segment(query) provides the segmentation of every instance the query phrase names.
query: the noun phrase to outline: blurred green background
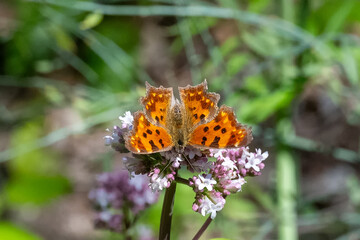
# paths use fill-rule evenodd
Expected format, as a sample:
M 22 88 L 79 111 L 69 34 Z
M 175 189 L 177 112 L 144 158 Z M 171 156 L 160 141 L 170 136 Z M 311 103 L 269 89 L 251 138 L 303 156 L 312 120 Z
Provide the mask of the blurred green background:
M 104 145 L 102 137 L 106 134 L 105 129 L 119 123 L 117 117 L 128 110 L 139 110 L 138 98 L 145 93 L 145 81 L 157 86 L 161 85 L 174 87 L 200 83 L 206 77 L 210 90 L 221 94 L 221 104 L 227 104 L 235 109 L 239 121 L 253 126 L 254 140 L 250 146 L 252 150 L 258 147 L 271 153 L 261 177 L 248 178 L 242 192 L 228 199 L 224 209 L 210 226 L 203 239 L 222 237 L 230 239 L 317 239 L 360 239 L 360 80 L 359 76 L 360 56 L 360 2 L 356 0 L 237 0 L 163 0 L 141 1 L 111 0 L 86 1 L 72 0 L 38 0 L 34 1 L 0 0 L 0 240 L 49 240 L 122 239 L 116 235 L 93 229 L 92 220 L 95 214 L 87 197 L 88 192 L 94 185 L 96 174 L 121 168 L 121 157 Z M 172 239 L 191 239 L 206 219 L 191 210 L 194 193 L 180 184 L 176 195 Z M 157 234 L 160 220 L 161 198 L 159 203 L 144 213 L 141 222 Z

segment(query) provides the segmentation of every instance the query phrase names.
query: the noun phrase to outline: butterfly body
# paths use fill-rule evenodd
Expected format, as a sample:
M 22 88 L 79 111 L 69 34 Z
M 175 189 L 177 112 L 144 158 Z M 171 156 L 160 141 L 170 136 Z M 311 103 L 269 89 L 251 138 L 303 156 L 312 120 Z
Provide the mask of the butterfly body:
M 174 147 L 180 154 L 187 145 L 189 145 L 199 148 L 234 148 L 244 146 L 250 143 L 252 139 L 251 129 L 237 122 L 235 115 L 230 107 L 225 106 L 217 107 L 217 103 L 219 99 L 219 95 L 215 93 L 208 93 L 206 81 L 196 86 L 179 87 L 180 97 L 180 101 L 174 98 L 172 88 L 154 87 L 147 83 L 147 93 L 145 97 L 141 98 L 141 102 L 144 106 L 144 111 L 140 111 L 134 114 L 134 125 L 133 130 L 125 137 L 127 149 L 135 153 L 141 154 L 167 151 Z
M 181 103 L 176 102 L 175 105 L 171 107 L 169 120 L 167 126 L 166 126 L 169 131 L 169 133 L 172 137 L 172 139 L 175 149 L 180 153 L 188 141 L 186 141 L 187 137 L 187 132 L 186 125 L 184 122 L 183 112 L 184 112 L 180 104 Z

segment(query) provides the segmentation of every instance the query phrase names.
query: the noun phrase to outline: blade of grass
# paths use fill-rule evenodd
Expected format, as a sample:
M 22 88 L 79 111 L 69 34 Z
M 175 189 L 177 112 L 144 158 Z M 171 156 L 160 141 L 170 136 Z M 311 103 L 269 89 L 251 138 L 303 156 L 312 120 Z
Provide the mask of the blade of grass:
M 89 117 L 82 122 L 73 125 L 68 127 L 61 128 L 52 132 L 45 136 L 33 142 L 14 149 L 11 148 L 4 151 L 0 152 L 0 163 L 24 154 L 36 149 L 49 146 L 72 135 L 81 133 L 81 132 L 94 126 L 111 120 L 116 119 L 119 113 L 126 109 L 126 103 L 118 103 L 124 107 L 119 108 L 114 108 L 96 115 Z
M 277 160 L 276 164 L 277 170 L 276 174 L 277 180 L 278 218 L 278 238 L 281 240 L 298 240 L 297 223 L 296 201 L 297 185 L 297 173 L 295 160 L 288 150 L 281 146 L 278 146 L 277 153 Z M 294 22 L 295 8 L 291 0 L 280 0 L 281 6 L 281 14 L 282 18 L 289 22 Z M 287 63 L 294 61 L 293 57 L 287 57 L 281 63 L 281 72 L 280 81 L 283 83 L 293 79 L 288 79 L 286 75 Z M 290 118 L 286 112 L 278 121 L 278 128 L 282 119 Z M 287 40 L 284 44 L 285 46 L 292 45 Z
M 140 16 L 144 17 L 149 16 L 160 16 L 205 17 L 212 17 L 226 19 L 236 19 L 245 23 L 259 25 L 265 27 L 270 27 L 277 30 L 285 37 L 302 41 L 313 41 L 315 40 L 314 36 L 293 24 L 283 20 L 274 18 L 267 17 L 252 13 L 236 9 L 225 8 L 209 6 L 166 6 L 162 5 L 142 6 L 134 6 L 126 5 L 118 6 L 99 4 L 91 2 L 73 1 L 40 0 L 39 0 L 27 0 L 32 2 L 45 3 L 68 8 L 84 11 L 95 11 L 100 12 L 106 15 L 133 16 Z
M 195 49 L 192 38 L 189 28 L 188 20 L 184 18 L 180 21 L 178 23 L 179 32 L 185 48 L 185 52 L 189 63 L 190 63 L 190 69 L 192 78 L 192 82 L 197 84 L 201 82 L 202 81 L 201 76 L 201 74 L 199 70 L 199 56 L 196 54 Z
M 294 160 L 292 156 L 287 150 L 282 149 L 278 151 L 277 158 L 277 187 L 278 209 L 278 239 L 283 240 L 294 240 L 298 239 L 297 230 L 296 200 L 296 191 L 297 187 L 296 174 L 296 166 Z

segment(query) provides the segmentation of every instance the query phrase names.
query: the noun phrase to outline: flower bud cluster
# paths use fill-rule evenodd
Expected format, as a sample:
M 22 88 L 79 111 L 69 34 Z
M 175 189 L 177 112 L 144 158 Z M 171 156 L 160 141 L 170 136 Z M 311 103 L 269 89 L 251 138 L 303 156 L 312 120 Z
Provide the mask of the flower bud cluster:
M 199 150 L 195 148 L 189 146 L 184 148 L 183 152 L 180 154 L 174 149 L 164 152 L 160 153 L 162 160 L 159 165 L 151 170 L 149 174 L 150 180 L 150 188 L 154 191 L 158 191 L 169 187 L 172 181 L 174 181 L 178 169 L 185 165 L 190 171 L 195 172 L 193 171 L 200 172 L 206 170 L 210 166 L 207 157 Z
M 95 221 L 95 225 L 100 228 L 108 229 L 113 231 L 120 232 L 123 230 L 125 218 L 130 216 L 125 216 L 124 211 L 129 211 L 134 217 L 142 211 L 158 200 L 158 194 L 151 191 L 148 187 L 149 182 L 147 177 L 143 175 L 136 175 L 132 178 L 129 178 L 129 173 L 126 171 L 119 171 L 117 172 L 105 173 L 98 176 L 97 181 L 98 186 L 89 193 L 89 197 L 92 201 L 98 210 L 98 213 Z
M 257 149 L 255 153 L 249 152 L 248 148 L 240 148 L 238 149 L 216 150 L 210 150 L 210 156 L 216 158 L 216 161 L 212 163 L 212 167 L 209 169 L 208 173 L 193 177 L 189 179 L 190 187 L 191 185 L 196 193 L 196 197 L 193 206 L 193 210 L 203 214 L 201 215 L 211 214 L 211 218 L 216 217 L 216 212 L 221 210 L 225 203 L 225 197 L 231 194 L 241 191 L 242 185 L 246 183 L 244 176 L 255 176 L 260 175 L 260 171 L 265 166 L 263 162 L 268 156 L 268 152 L 262 153 L 260 149 Z

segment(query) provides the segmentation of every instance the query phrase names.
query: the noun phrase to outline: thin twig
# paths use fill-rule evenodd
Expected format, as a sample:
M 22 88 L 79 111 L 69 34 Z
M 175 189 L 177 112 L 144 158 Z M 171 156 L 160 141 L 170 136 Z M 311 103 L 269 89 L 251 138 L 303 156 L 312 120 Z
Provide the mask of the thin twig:
M 213 219 L 209 216 L 207 220 L 206 220 L 202 226 L 193 238 L 192 240 L 198 240 L 202 235 L 208 227 L 209 226 Z

